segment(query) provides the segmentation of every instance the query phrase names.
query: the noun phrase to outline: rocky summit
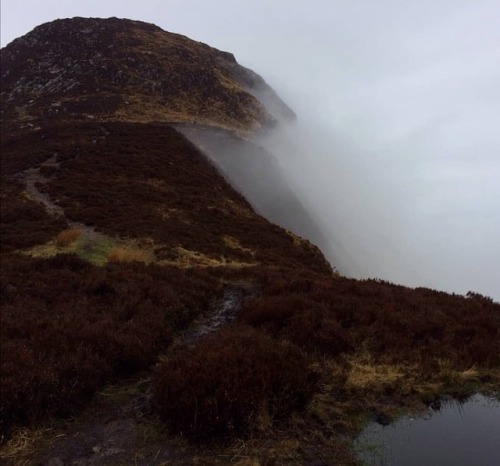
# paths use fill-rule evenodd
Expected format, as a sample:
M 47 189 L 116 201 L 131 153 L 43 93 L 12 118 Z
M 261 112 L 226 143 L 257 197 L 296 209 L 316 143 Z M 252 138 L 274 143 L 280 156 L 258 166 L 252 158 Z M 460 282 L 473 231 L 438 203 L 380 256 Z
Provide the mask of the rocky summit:
M 98 121 L 192 123 L 226 129 L 239 134 L 263 130 L 276 123 L 275 117 L 271 116 L 256 96 L 263 93 L 275 100 L 283 116 L 294 116 L 292 112 L 257 74 L 239 65 L 232 54 L 218 50 L 180 35 L 166 32 L 151 24 L 130 20 L 73 18 L 54 22 L 37 27 L 30 33 L 14 41 L 2 50 L 2 114 L 5 120 L 22 122 L 29 127 L 37 127 L 51 121 L 71 120 L 82 121 Z
M 378 280 L 352 280 L 341 275 L 324 257 L 334 258 L 336 251 L 325 251 L 329 245 L 283 176 L 273 156 L 253 139 L 296 115 L 258 75 L 238 64 L 233 55 L 145 23 L 130 20 L 72 18 L 41 25 L 1 50 L 1 196 L 0 457 L 2 464 L 77 465 L 349 465 L 358 464 L 352 441 L 370 419 L 386 424 L 402 412 L 440 405 L 441 398 L 464 398 L 476 391 L 498 394 L 500 383 L 500 304 L 475 292 L 461 297 L 425 288 L 411 289 Z

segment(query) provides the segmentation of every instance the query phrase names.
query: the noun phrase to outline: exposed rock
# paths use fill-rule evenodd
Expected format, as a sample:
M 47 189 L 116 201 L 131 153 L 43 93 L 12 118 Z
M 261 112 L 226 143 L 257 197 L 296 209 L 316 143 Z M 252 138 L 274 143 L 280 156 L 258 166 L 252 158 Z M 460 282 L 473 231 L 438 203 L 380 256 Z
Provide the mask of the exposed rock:
M 32 128 L 56 119 L 94 119 L 102 121 L 155 122 L 170 122 L 197 123 L 229 130 L 240 135 L 262 130 L 275 124 L 275 119 L 258 99 L 264 96 L 275 116 L 294 117 L 293 113 L 259 75 L 238 64 L 232 54 L 218 50 L 180 35 L 166 32 L 151 24 L 123 19 L 71 18 L 44 24 L 6 46 L 1 52 L 2 68 L 2 115 L 8 123 L 21 122 Z

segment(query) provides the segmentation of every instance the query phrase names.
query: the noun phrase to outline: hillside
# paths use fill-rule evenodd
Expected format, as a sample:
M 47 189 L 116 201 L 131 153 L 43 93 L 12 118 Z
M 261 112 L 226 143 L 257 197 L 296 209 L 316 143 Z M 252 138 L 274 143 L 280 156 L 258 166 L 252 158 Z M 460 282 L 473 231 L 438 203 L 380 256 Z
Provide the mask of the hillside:
M 321 236 L 290 187 L 280 181 L 280 172 L 271 155 L 255 144 L 252 137 L 295 115 L 259 75 L 239 65 L 232 55 L 148 24 L 129 20 L 76 18 L 44 24 L 1 50 L 1 348 L 0 457 L 4 464 L 226 464 L 255 465 L 290 464 L 356 464 L 350 441 L 367 419 L 389 419 L 402 409 L 416 409 L 447 396 L 464 397 L 477 390 L 498 391 L 500 376 L 500 305 L 481 295 L 457 296 L 422 288 L 415 290 L 376 280 L 357 281 L 341 276 L 312 242 L 321 244 Z

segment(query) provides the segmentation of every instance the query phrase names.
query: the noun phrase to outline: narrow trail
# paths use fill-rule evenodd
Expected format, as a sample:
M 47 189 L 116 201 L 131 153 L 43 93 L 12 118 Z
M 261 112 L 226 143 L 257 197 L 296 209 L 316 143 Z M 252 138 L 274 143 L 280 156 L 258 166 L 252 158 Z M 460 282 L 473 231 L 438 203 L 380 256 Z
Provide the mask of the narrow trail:
M 152 409 L 152 380 L 151 373 L 144 373 L 128 380 L 106 388 L 95 396 L 93 401 L 83 413 L 62 428 L 48 429 L 33 455 L 27 461 L 15 459 L 5 464 L 35 464 L 41 466 L 88 466 L 130 464 L 141 466 L 161 464 L 190 464 L 188 460 L 183 459 L 185 455 L 172 439 L 167 440 Z M 222 296 L 207 315 L 199 317 L 177 339 L 167 350 L 165 357 L 197 344 L 200 339 L 219 330 L 234 321 L 246 297 L 254 291 L 241 284 L 227 284 Z M 38 166 L 19 173 L 16 178 L 25 184 L 28 197 L 42 206 L 49 215 L 59 217 L 65 220 L 69 228 L 80 229 L 88 245 L 95 243 L 101 236 L 93 227 L 68 219 L 63 208 L 53 201 L 45 188 L 50 182 L 51 176 L 43 173 L 43 168 L 49 168 L 55 171 L 61 167 L 56 154 Z
M 100 235 L 94 228 L 79 222 L 68 219 L 62 207 L 54 203 L 48 193 L 40 191 L 39 187 L 48 185 L 51 179 L 42 174 L 42 168 L 51 168 L 57 171 L 60 167 L 60 163 L 57 159 L 57 153 L 37 167 L 31 168 L 17 174 L 15 177 L 25 183 L 27 196 L 31 200 L 42 205 L 45 211 L 51 216 L 60 217 L 64 219 L 70 228 L 78 229 L 88 245 L 92 245 L 96 242 Z
M 37 185 L 46 185 L 49 181 L 45 176 L 41 174 L 41 168 L 46 167 L 57 169 L 61 166 L 57 161 L 57 155 L 55 155 L 44 162 L 38 167 L 29 169 L 21 173 L 20 178 L 26 183 L 26 190 L 30 199 L 42 205 L 47 213 L 52 216 L 62 217 L 67 221 L 64 211 L 61 207 L 54 204 L 47 193 L 43 193 L 39 190 Z
M 42 466 L 89 466 L 127 464 L 142 466 L 161 464 L 190 464 L 182 450 L 175 442 L 166 440 L 151 405 L 152 387 L 152 380 L 150 376 L 145 378 L 136 378 L 121 384 L 107 388 L 98 395 L 86 411 L 66 428 L 56 434 L 57 440 L 47 443 L 37 456 L 35 464 Z M 196 345 L 200 339 L 219 330 L 234 320 L 242 306 L 244 299 L 254 292 L 248 288 L 239 284 L 227 284 L 222 296 L 209 315 L 199 318 L 167 349 L 166 357 L 184 348 Z
M 215 332 L 235 320 L 237 312 L 241 307 L 243 300 L 249 292 L 242 287 L 234 285 L 228 285 L 225 290 L 221 301 L 216 310 L 208 316 L 195 320 L 188 331 L 184 333 L 176 344 L 172 346 L 171 351 L 181 347 L 190 346 L 194 346 L 200 338 Z

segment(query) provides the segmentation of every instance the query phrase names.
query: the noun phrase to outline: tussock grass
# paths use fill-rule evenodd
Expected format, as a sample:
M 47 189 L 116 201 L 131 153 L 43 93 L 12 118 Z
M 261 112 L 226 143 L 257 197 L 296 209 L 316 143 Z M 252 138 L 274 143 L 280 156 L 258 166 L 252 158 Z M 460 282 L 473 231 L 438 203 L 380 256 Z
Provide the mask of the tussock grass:
M 232 249 L 240 250 L 248 253 L 252 256 L 256 255 L 255 254 L 255 251 L 249 248 L 242 246 L 240 242 L 237 238 L 229 236 L 223 236 L 223 241 L 226 246 Z
M 45 244 L 36 246 L 24 251 L 23 254 L 36 258 L 50 258 L 60 254 L 64 254 L 73 253 L 82 259 L 94 265 L 103 266 L 107 261 L 109 252 L 114 248 L 117 243 L 116 239 L 100 234 L 94 232 L 90 233 L 79 229 L 69 229 L 63 231 L 54 239 Z
M 63 231 L 53 240 L 43 245 L 39 245 L 23 252 L 31 257 L 48 258 L 61 254 L 73 253 L 77 255 L 82 259 L 89 262 L 94 265 L 102 266 L 108 263 L 137 262 L 149 263 L 154 262 L 155 258 L 153 247 L 144 241 L 124 241 L 94 232 L 90 232 L 79 229 L 68 229 Z
M 224 257 L 211 257 L 200 252 L 186 249 L 181 247 L 177 247 L 173 249 L 176 259 L 161 260 L 156 262 L 162 265 L 170 265 L 182 268 L 213 268 L 222 267 L 232 269 L 236 269 L 248 267 L 252 267 L 258 264 L 257 262 L 249 262 L 234 260 Z
M 384 393 L 390 391 L 409 392 L 414 381 L 412 374 L 416 369 L 411 367 L 406 367 L 401 364 L 387 364 L 376 362 L 368 353 L 362 353 L 351 356 L 347 358 L 349 366 L 345 386 L 347 390 L 359 393 L 366 392 L 373 392 Z
M 149 263 L 154 260 L 154 254 L 152 251 L 137 249 L 133 247 L 129 246 L 115 246 L 108 252 L 107 257 L 107 262 L 138 262 Z
M 70 228 L 62 231 L 57 235 L 55 242 L 56 246 L 60 248 L 65 248 L 76 242 L 80 238 L 82 234 L 82 230 L 78 228 Z
M 24 466 L 30 464 L 30 456 L 40 447 L 40 442 L 45 440 L 48 438 L 54 441 L 53 429 L 48 428 L 46 429 L 18 429 L 4 444 L 0 446 L 0 458 L 1 460 L 17 466 Z

